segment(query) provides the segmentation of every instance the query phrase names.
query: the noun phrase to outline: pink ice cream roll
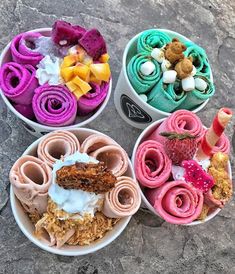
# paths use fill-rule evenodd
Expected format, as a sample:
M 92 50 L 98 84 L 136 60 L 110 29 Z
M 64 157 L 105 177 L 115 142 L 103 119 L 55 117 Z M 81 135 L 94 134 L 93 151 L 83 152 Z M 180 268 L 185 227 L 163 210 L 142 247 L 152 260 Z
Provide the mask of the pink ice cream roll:
M 116 183 L 114 188 L 109 192 L 105 194 L 105 198 L 104 205 L 102 211 L 107 217 L 112 218 L 120 218 L 133 215 L 137 212 L 139 208 L 141 203 L 141 199 L 140 190 L 138 185 L 136 181 L 129 177 L 123 176 L 118 178 L 117 179 L 117 183 Z
M 72 132 L 66 131 L 54 131 L 43 137 L 43 138 L 39 143 L 37 150 L 38 157 L 43 161 L 47 163 L 51 168 L 55 162 L 63 156 L 65 157 L 69 155 L 73 154 L 80 149 L 80 144 L 77 138 Z
M 166 183 L 160 187 L 155 189 L 147 190 L 145 194 L 147 198 L 154 208 L 159 215 L 166 221 L 170 223 L 179 225 L 182 224 L 188 224 L 192 222 L 198 218 L 202 210 L 204 200 L 203 195 L 201 191 L 199 191 L 190 184 L 180 180 L 178 181 L 172 181 Z
M 83 142 L 81 146 L 80 152 L 89 154 L 93 152 L 98 149 L 108 145 L 117 145 L 117 143 L 113 141 L 110 137 L 99 134 L 93 134 L 89 136 L 83 141 Z
M 104 163 L 108 169 L 112 171 L 113 174 L 117 177 L 123 175 L 126 171 L 128 167 L 128 156 L 124 149 L 121 146 L 113 144 L 114 145 L 107 145 L 100 148 L 89 154 L 93 157 L 95 158 L 99 161 Z
M 13 103 L 27 105 L 31 104 L 34 93 L 34 91 L 38 86 L 38 81 L 36 77 L 36 71 L 34 67 L 30 65 L 24 65 L 18 64 L 14 62 L 10 62 L 3 65 L 0 70 L 0 85 L 2 90 L 6 97 L 10 99 Z
M 35 118 L 34 113 L 32 107 L 32 105 L 15 104 L 14 104 L 13 103 L 14 108 L 20 113 L 27 118 L 31 120 L 33 120 Z
M 50 167 L 45 163 L 41 160 L 35 157 L 31 156 L 22 156 L 17 160 L 13 166 L 10 171 L 9 178 L 12 185 L 14 193 L 19 200 L 26 211 L 30 213 L 36 213 L 43 214 L 47 208 L 48 190 L 51 184 L 52 178 L 52 171 Z
M 93 111 L 103 102 L 107 95 L 109 87 L 109 83 L 105 82 L 104 82 L 100 85 L 99 85 L 96 83 L 90 83 L 92 90 L 91 90 L 80 98 L 78 101 L 78 114 L 81 115 L 86 115 L 92 112 Z
M 73 124 L 76 118 L 77 108 L 77 101 L 75 97 L 65 86 L 61 85 L 53 85 L 49 86 L 48 84 L 44 84 L 36 89 L 33 97 L 32 104 L 33 110 L 36 118 L 38 122 L 44 125 L 52 126 L 56 127 L 61 126 L 65 126 Z
M 135 158 L 135 166 L 134 166 L 137 179 L 141 185 L 147 187 L 151 188 L 155 188 L 160 186 L 166 182 L 170 176 L 171 173 L 172 163 L 171 161 L 165 152 L 163 145 L 160 143 L 155 141 L 149 140 L 150 141 L 145 141 L 138 147 L 137 152 Z
M 43 59 L 43 55 L 36 51 L 35 50 L 36 44 L 35 46 L 35 41 L 42 36 L 40 33 L 34 32 L 25 32 L 27 33 L 22 33 L 17 35 L 12 41 L 10 47 L 11 52 L 13 61 L 14 61 L 20 64 L 29 64 L 33 66 L 35 66 Z
M 163 144 L 164 144 L 166 138 L 160 135 L 161 132 L 169 132 L 184 133 L 188 133 L 194 136 L 198 136 L 198 140 L 201 140 L 200 139 L 203 134 L 203 127 L 202 123 L 200 119 L 197 115 L 190 111 L 186 110 L 179 110 L 177 111 L 176 111 L 163 121 L 155 131 L 150 135 L 148 139 L 157 141 Z

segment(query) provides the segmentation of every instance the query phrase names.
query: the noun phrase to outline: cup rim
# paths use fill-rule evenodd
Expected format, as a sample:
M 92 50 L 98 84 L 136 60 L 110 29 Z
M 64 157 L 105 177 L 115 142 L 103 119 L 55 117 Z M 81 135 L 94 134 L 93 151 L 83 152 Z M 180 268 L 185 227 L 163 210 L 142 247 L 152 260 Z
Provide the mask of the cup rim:
M 68 250 L 70 249 L 59 249 L 55 247 L 51 247 L 44 243 L 38 239 L 31 233 L 25 228 L 25 225 L 20 218 L 17 213 L 17 199 L 14 193 L 12 185 L 10 187 L 10 201 L 12 212 L 16 222 L 20 229 L 27 238 L 33 243 L 40 248 L 50 253 L 66 256 L 79 256 L 88 254 L 93 253 L 103 248 L 113 242 L 124 230 L 127 226 L 132 216 L 123 217 L 119 222 L 122 221 L 119 229 L 112 236 L 112 234 L 106 239 L 100 239 L 98 243 L 94 242 L 95 246 L 89 249 L 89 246 L 84 246 L 88 249 L 84 251 L 81 249 L 83 246 L 76 245 L 74 246 L 79 248 L 78 250 L 74 249 Z M 45 135 L 35 140 L 31 145 L 29 145 L 26 149 L 21 156 L 28 155 L 31 151 L 37 147 L 39 143 L 46 135 Z M 68 131 L 74 132 L 78 132 L 83 131 L 92 134 L 99 134 L 110 137 L 109 136 L 101 132 L 92 129 L 86 128 L 78 128 L 76 129 L 71 129 Z M 128 156 L 128 166 L 131 172 L 131 176 L 135 181 L 136 179 L 135 173 L 131 161 Z M 112 233 L 112 230 L 107 232 Z M 117 144 L 117 142 L 112 138 Z
M 153 112 L 159 113 L 163 116 L 168 116 L 172 114 L 174 112 L 166 112 L 155 108 L 146 102 L 142 100 L 141 99 L 131 84 L 128 77 L 126 67 L 127 69 L 127 66 L 126 61 L 129 49 L 132 43 L 144 32 L 148 30 L 157 30 L 167 33 L 165 34 L 170 34 L 190 42 L 194 43 L 194 42 L 190 40 L 190 39 L 179 33 L 171 30 L 159 28 L 154 28 L 152 29 L 147 29 L 143 31 L 140 32 L 130 39 L 126 45 L 124 51 L 122 59 L 123 74 L 130 90 L 135 99 L 140 101 Z M 203 109 L 206 106 L 210 99 L 208 97 L 208 99 L 194 109 L 189 111 L 196 113 Z M 210 79 L 213 84 L 214 80 L 213 82 L 213 77 L 212 70 L 210 64 L 209 63 L 210 75 Z
M 11 111 L 14 114 L 21 120 L 22 120 L 27 124 L 31 125 L 33 127 L 37 127 L 41 128 L 42 131 L 65 130 L 73 129 L 77 127 L 82 127 L 91 122 L 95 120 L 103 111 L 107 105 L 112 93 L 112 78 L 110 78 L 108 92 L 105 99 L 100 105 L 95 113 L 87 119 L 79 123 L 77 123 L 72 125 L 59 127 L 54 127 L 41 124 L 37 122 L 32 121 L 24 116 L 19 112 L 15 109 L 3 92 L 1 88 L 0 89 L 0 93 L 3 100 L 7 106 Z M 12 40 L 4 47 L 4 48 L 1 53 L 0 58 L 0 67 L 4 64 L 3 60 L 5 56 L 10 49 L 10 47 Z M 31 30 L 25 32 L 39 32 L 41 33 L 48 32 L 52 30 L 52 28 L 39 28 Z
M 165 117 L 154 122 L 144 129 L 138 137 L 135 143 L 133 150 L 131 159 L 133 168 L 134 170 L 135 164 L 135 158 L 137 150 L 140 144 L 143 140 L 146 137 L 153 132 L 154 129 L 166 119 L 168 118 L 166 117 Z M 186 224 L 181 224 L 184 226 L 192 226 L 196 225 L 203 224 L 214 218 L 221 210 L 221 208 L 217 208 L 217 209 L 210 214 L 210 215 L 205 218 L 205 220 L 196 220 L 190 223 Z M 154 208 L 150 203 L 144 194 L 141 187 L 140 188 L 141 192 L 141 196 L 144 203 L 151 212 L 156 216 L 157 216 L 163 220 L 164 220 L 161 216 L 157 214 L 156 210 Z M 228 166 L 228 170 L 229 176 L 232 180 L 232 175 L 231 162 L 229 160 Z M 138 179 L 136 179 L 139 184 L 140 186 Z

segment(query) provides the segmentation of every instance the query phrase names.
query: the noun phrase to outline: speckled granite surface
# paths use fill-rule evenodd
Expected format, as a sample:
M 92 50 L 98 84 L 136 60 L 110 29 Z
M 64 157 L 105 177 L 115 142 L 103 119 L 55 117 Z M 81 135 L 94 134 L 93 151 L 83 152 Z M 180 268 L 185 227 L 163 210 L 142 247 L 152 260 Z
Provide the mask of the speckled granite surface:
M 142 210 L 133 218 L 124 233 L 112 244 L 97 253 L 81 257 L 63 257 L 50 254 L 41 250 L 28 241 L 16 224 L 11 211 L 9 200 L 9 188 L 8 173 L 12 164 L 35 138 L 27 133 L 19 122 L 6 108 L 2 100 L 0 100 L 0 229 L 0 273 L 95 273 L 191 273 L 235 273 L 235 205 L 234 200 L 229 203 L 214 220 L 204 225 L 194 227 L 172 226 Z M 34 28 L 51 26 L 54 21 L 60 18 L 89 27 L 96 26 L 102 31 L 108 43 L 114 82 L 115 87 L 121 65 L 122 51 L 129 38 L 143 29 L 155 27 L 172 29 L 183 34 L 198 43 L 206 49 L 212 66 L 216 87 L 216 95 L 199 115 L 207 126 L 210 124 L 211 118 L 217 109 L 225 105 L 235 110 L 235 2 L 231 0 L 198 1 L 158 0 L 86 0 L 57 0 L 53 1 L 41 0 L 0 0 L 0 50 L 6 45 L 15 34 Z M 130 155 L 135 141 L 140 131 L 125 124 L 117 113 L 112 98 L 103 114 L 93 123 L 89 127 L 99 130 L 113 137 L 127 150 Z M 235 137 L 233 133 L 234 120 L 227 131 L 235 148 Z

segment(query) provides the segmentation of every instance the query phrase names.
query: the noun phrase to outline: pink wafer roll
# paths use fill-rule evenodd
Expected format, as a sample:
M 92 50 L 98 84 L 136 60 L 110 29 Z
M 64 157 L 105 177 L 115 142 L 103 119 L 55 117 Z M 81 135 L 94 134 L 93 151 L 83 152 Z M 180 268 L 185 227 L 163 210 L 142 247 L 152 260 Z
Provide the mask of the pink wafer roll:
M 196 154 L 196 156 L 199 160 L 204 159 L 210 157 L 211 154 L 214 147 L 219 140 L 225 129 L 232 117 L 232 112 L 230 109 L 226 108 L 221 108 L 218 112 L 213 121 L 211 126 L 206 132 L 204 136 L 201 141 L 201 143 L 198 150 Z
M 40 238 L 40 239 L 44 242 L 49 246 L 55 246 L 58 248 L 62 247 L 72 236 L 75 233 L 75 229 L 72 228 L 67 231 L 66 232 L 64 235 L 59 238 L 51 226 L 48 226 L 47 221 L 47 216 L 45 216 L 39 220 L 35 225 L 36 233 L 39 232 Z
M 124 176 L 117 178 L 117 182 L 114 188 L 109 192 L 105 194 L 105 198 L 103 210 L 102 211 L 107 217 L 112 218 L 120 218 L 133 215 L 137 212 L 139 208 L 141 203 L 141 199 L 140 190 L 138 185 L 132 178 Z
M 197 190 L 190 184 L 180 180 L 178 181 L 174 181 L 168 182 L 161 186 L 160 188 L 148 190 L 146 192 L 146 196 L 149 201 L 155 209 L 158 214 L 166 221 L 173 224 L 186 224 L 190 223 L 198 218 L 202 210 L 204 198 L 202 192 Z
M 118 177 L 124 174 L 126 171 L 128 167 L 128 156 L 124 149 L 121 146 L 113 144 L 111 145 L 107 145 L 100 148 L 91 153 L 90 154 L 90 155 L 106 165 L 108 169 L 112 171 L 115 176 Z
M 13 102 L 18 104 L 29 105 L 31 104 L 34 93 L 34 91 L 38 86 L 38 81 L 35 76 L 36 75 L 36 71 L 34 67 L 30 65 L 22 65 L 14 62 L 10 62 L 3 65 L 0 70 L 0 85 L 2 90 L 6 97 L 7 97 Z
M 212 155 L 218 152 L 222 152 L 228 154 L 230 153 L 230 142 L 228 138 L 225 134 L 226 133 L 222 133 L 222 134 L 217 142 L 213 148 L 211 153 Z M 205 129 L 203 137 L 204 136 L 207 130 L 206 131 Z
M 160 135 L 159 133 L 164 132 L 165 132 L 188 133 L 194 136 L 198 136 L 198 140 L 200 139 L 203 134 L 203 127 L 202 123 L 200 119 L 197 115 L 190 111 L 186 110 L 180 110 L 176 111 L 163 121 L 157 129 L 150 135 L 148 139 L 157 141 L 163 144 L 164 144 L 166 138 Z
M 151 188 L 155 188 L 160 186 L 165 183 L 168 179 L 171 173 L 172 164 L 171 161 L 165 152 L 162 144 L 155 141 L 150 140 L 144 142 L 138 147 L 135 159 L 135 172 L 138 180 L 141 185 Z
M 54 131 L 44 136 L 42 140 L 39 143 L 37 150 L 38 157 L 43 161 L 47 163 L 48 165 L 52 167 L 56 160 L 60 159 L 62 155 L 63 156 L 65 157 L 72 154 L 73 154 L 80 149 L 80 144 L 76 136 L 72 133 L 68 131 Z
M 36 46 L 35 45 L 35 41 L 42 36 L 40 33 L 34 32 L 25 32 L 27 33 L 22 33 L 18 35 L 13 39 L 10 47 L 13 61 L 14 61 L 20 64 L 32 64 L 30 65 L 35 66 L 43 59 L 43 55 L 39 53 L 34 50 Z
M 50 167 L 45 163 L 41 160 L 35 157 L 31 156 L 21 156 L 15 163 L 11 169 L 9 175 L 10 181 L 13 187 L 14 192 L 16 196 L 20 201 L 26 211 L 32 213 L 37 213 L 42 214 L 46 211 L 47 207 L 48 191 L 52 178 L 52 171 Z
M 108 145 L 117 145 L 110 137 L 99 134 L 92 134 L 84 140 L 81 146 L 81 152 L 89 154 L 102 147 Z

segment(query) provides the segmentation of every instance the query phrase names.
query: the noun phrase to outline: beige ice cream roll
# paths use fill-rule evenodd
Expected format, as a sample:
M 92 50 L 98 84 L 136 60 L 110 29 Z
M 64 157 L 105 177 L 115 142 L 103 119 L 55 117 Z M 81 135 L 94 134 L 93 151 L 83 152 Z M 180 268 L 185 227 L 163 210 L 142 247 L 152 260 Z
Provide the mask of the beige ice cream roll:
M 73 228 L 70 229 L 63 234 L 55 233 L 54 229 L 53 231 L 53 226 L 49 225 L 48 224 L 48 216 L 45 216 L 37 222 L 35 226 L 36 232 L 37 234 L 39 231 L 40 237 L 40 239 L 44 242 L 49 246 L 55 246 L 58 248 L 62 247 L 73 235 L 75 233 L 75 229 Z
M 74 153 L 79 150 L 80 150 L 80 144 L 76 136 L 72 133 L 68 131 L 55 131 L 46 135 L 40 142 L 38 146 L 37 153 L 39 158 L 44 161 L 50 166 L 52 167 L 56 160 L 60 159 L 61 157 L 62 156 L 66 156 L 65 157 Z
M 92 134 L 84 140 L 81 146 L 81 150 L 79 150 L 83 153 L 85 153 L 89 154 L 100 148 L 105 146 L 108 145 L 116 144 L 112 139 L 106 136 L 99 134 Z
M 218 112 L 216 116 L 214 118 L 212 124 L 203 137 L 200 145 L 196 155 L 196 158 L 200 160 L 210 157 L 212 150 L 220 138 L 232 117 L 232 112 L 230 109 L 226 108 L 221 108 Z
M 132 178 L 124 176 L 117 178 L 117 182 L 114 188 L 109 192 L 105 194 L 105 199 L 103 209 L 102 211 L 105 216 L 112 218 L 120 218 L 132 215 L 136 213 L 140 206 L 141 201 L 141 197 L 139 187 L 137 183 Z
M 128 156 L 124 149 L 121 146 L 117 145 L 107 145 L 105 146 L 100 148 L 89 154 L 89 155 L 95 158 L 99 161 L 104 163 L 108 169 L 112 171 L 115 176 L 118 177 L 124 174 L 126 171 L 128 167 Z
M 10 171 L 9 178 L 16 196 L 20 201 L 23 206 L 27 212 L 33 213 L 37 213 L 41 214 L 45 212 L 47 207 L 48 190 L 52 180 L 52 171 L 50 167 L 45 163 L 41 160 L 35 157 L 27 155 L 28 156 L 23 156 L 18 159 L 13 166 Z

